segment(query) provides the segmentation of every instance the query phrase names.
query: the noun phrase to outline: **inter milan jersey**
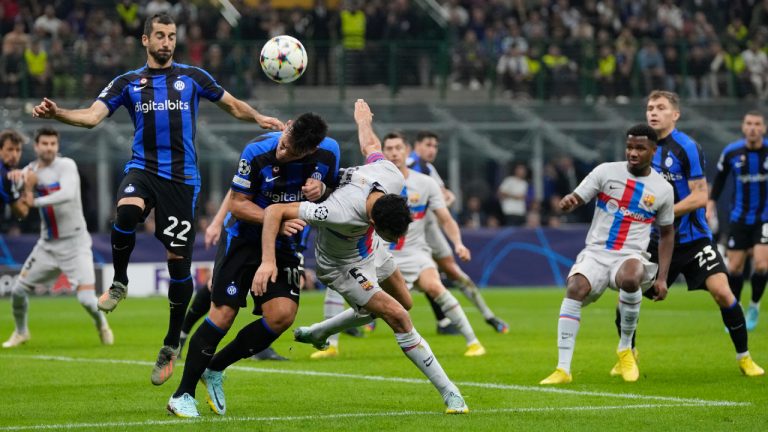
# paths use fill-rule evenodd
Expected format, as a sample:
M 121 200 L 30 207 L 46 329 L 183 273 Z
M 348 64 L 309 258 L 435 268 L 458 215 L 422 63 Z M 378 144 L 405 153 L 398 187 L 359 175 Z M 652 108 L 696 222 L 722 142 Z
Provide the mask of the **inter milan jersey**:
M 196 130 L 199 99 L 203 97 L 215 103 L 223 97 L 224 91 L 208 73 L 199 68 L 173 62 L 170 67 L 163 69 L 153 69 L 146 66 L 124 74 L 112 80 L 97 98 L 108 107 L 110 116 L 121 106 L 125 106 L 134 122 L 135 131 L 132 149 L 132 157 L 125 167 L 126 172 L 131 169 L 142 169 L 169 180 L 196 186 L 201 184 L 194 141 Z
M 653 168 L 658 172 L 674 187 L 674 202 L 677 203 L 690 195 L 689 181 L 704 178 L 704 169 L 705 163 L 703 154 L 699 145 L 685 134 L 675 129 L 666 137 L 659 140 L 657 149 L 652 161 Z M 704 238 L 711 238 L 711 232 L 706 222 L 705 208 L 699 208 L 675 219 L 675 244 L 684 244 Z M 655 228 L 653 233 L 658 234 Z
M 0 215 L 4 214 L 6 204 L 10 205 L 18 199 L 18 194 L 13 191 L 12 187 L 12 183 L 10 179 L 8 179 L 8 174 L 10 170 L 4 163 L 0 162 Z
M 718 162 L 717 169 L 718 171 L 714 181 L 711 195 L 712 199 L 717 200 L 721 194 L 727 178 L 731 172 L 733 176 L 735 193 L 732 198 L 730 218 L 731 222 L 746 224 L 750 225 L 758 223 L 768 222 L 768 188 L 766 184 L 768 177 L 768 139 L 764 139 L 761 147 L 753 150 L 747 148 L 745 140 L 741 139 L 728 145 L 723 151 Z
M 262 135 L 247 145 L 243 152 L 231 185 L 232 191 L 251 196 L 252 201 L 262 209 L 273 203 L 284 203 L 302 201 L 306 199 L 301 189 L 309 177 L 324 182 L 328 188 L 337 186 L 340 154 L 338 143 L 330 138 L 326 138 L 321 142 L 317 151 L 301 159 L 285 163 L 279 162 L 276 157 L 276 151 L 282 132 L 273 132 Z M 262 225 L 246 223 L 230 216 L 227 228 L 229 235 L 260 242 Z M 293 242 L 285 238 L 278 238 L 279 245 L 294 247 Z

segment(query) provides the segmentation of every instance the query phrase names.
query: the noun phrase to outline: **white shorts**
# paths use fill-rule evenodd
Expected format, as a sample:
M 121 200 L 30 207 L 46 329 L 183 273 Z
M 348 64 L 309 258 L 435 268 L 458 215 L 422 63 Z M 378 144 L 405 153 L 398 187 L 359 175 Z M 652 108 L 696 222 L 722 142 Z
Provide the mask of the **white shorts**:
M 394 260 L 401 272 L 409 288 L 412 289 L 414 285 L 418 280 L 423 271 L 430 268 L 438 268 L 431 254 L 429 247 L 411 247 L 393 252 Z
M 431 250 L 431 255 L 436 259 L 441 259 L 446 257 L 453 256 L 453 251 L 448 241 L 440 227 L 439 223 L 435 217 L 431 217 L 427 224 L 425 233 L 426 241 Z
M 61 273 L 65 274 L 70 284 L 74 288 L 84 285 L 95 285 L 95 274 L 92 250 L 92 241 L 90 235 L 86 232 L 82 233 L 71 237 L 49 240 L 39 239 L 23 266 L 19 276 L 19 282 L 27 287 L 33 287 L 37 285 L 52 285 Z
M 375 254 L 374 258 L 376 269 L 376 277 L 379 282 L 388 278 L 396 271 L 397 267 L 393 256 L 385 246 L 379 246 L 374 253 Z M 385 243 L 381 242 L 378 244 L 382 245 Z
M 614 290 L 619 290 L 615 282 L 618 271 L 624 262 L 630 259 L 640 260 L 644 268 L 644 274 L 640 289 L 644 291 L 651 288 L 655 280 L 658 268 L 657 264 L 651 263 L 644 253 L 636 252 L 623 253 L 606 250 L 585 250 L 578 255 L 575 263 L 568 274 L 569 278 L 576 274 L 581 274 L 590 282 L 591 290 L 581 305 L 585 306 L 596 301 L 605 291 L 609 287 Z
M 350 306 L 359 312 L 369 302 L 373 295 L 382 290 L 377 279 L 377 271 L 375 259 L 368 259 L 358 263 L 350 265 L 331 268 L 325 268 L 318 266 L 317 271 L 318 279 L 332 289 L 341 294 Z

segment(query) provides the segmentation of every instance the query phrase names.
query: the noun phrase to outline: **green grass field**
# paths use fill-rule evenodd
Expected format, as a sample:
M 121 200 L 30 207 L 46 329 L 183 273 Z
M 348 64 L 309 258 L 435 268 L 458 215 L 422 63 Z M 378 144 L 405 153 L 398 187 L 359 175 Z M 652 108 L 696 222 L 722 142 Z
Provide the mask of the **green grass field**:
M 432 314 L 423 296 L 417 294 L 412 314 L 416 327 L 429 342 L 449 376 L 459 385 L 472 411 L 466 416 L 444 416 L 442 399 L 399 350 L 389 329 L 381 324 L 371 336 L 361 339 L 342 336 L 340 358 L 320 361 L 308 359 L 313 348 L 293 342 L 289 331 L 274 346 L 291 362 L 257 362 L 245 359 L 229 370 L 225 383 L 228 415 L 219 418 L 207 408 L 203 386 L 196 391 L 202 419 L 193 421 L 168 416 L 164 407 L 180 379 L 181 367 L 167 384 L 157 388 L 149 382 L 150 371 L 166 329 L 168 308 L 164 299 L 128 299 L 109 317 L 116 337 L 115 346 L 102 347 L 93 326 L 74 298 L 31 298 L 30 311 L 31 341 L 19 348 L 0 351 L 0 430 L 281 430 L 420 430 L 559 430 L 640 430 L 755 431 L 768 429 L 768 377 L 747 379 L 739 373 L 732 346 L 713 301 L 704 292 L 688 293 L 676 285 L 665 303 L 643 302 L 638 340 L 641 376 L 637 383 L 626 383 L 607 374 L 616 359 L 617 339 L 613 323 L 616 294 L 611 292 L 584 310 L 573 363 L 574 383 L 554 388 L 538 386 L 537 382 L 553 371 L 557 361 L 556 328 L 562 290 L 544 289 L 483 290 L 485 297 L 498 315 L 512 324 L 509 335 L 497 335 L 456 291 L 489 354 L 479 358 L 463 358 L 463 338 L 436 335 Z M 322 293 L 304 293 L 296 325 L 308 324 L 322 317 Z M 757 362 L 768 367 L 768 314 L 759 328 L 750 334 L 751 353 Z M 9 300 L 0 300 L 0 337 L 4 339 L 13 331 Z M 252 316 L 243 312 L 234 327 L 238 328 Z

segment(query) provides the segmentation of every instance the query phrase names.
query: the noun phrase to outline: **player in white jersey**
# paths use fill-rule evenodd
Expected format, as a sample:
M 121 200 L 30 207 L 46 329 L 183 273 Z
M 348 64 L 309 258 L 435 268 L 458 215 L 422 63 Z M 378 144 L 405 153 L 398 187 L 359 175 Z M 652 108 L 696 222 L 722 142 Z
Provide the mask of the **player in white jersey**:
M 478 288 L 472 280 L 459 266 L 454 257 L 453 252 L 433 213 L 427 213 L 426 240 L 431 249 L 433 258 L 437 262 L 439 270 L 445 273 L 449 279 L 458 285 L 463 294 L 475 305 L 482 314 L 486 322 L 499 333 L 507 333 L 509 329 L 508 324 L 497 317 L 487 305 Z M 439 144 L 437 134 L 430 131 L 422 131 L 417 134 L 414 144 L 413 150 L 407 158 L 407 166 L 413 170 L 430 176 L 437 182 L 443 193 L 447 207 L 455 201 L 455 195 L 448 189 L 433 164 L 436 158 Z M 450 321 L 435 302 L 429 296 L 428 298 L 438 321 L 438 333 L 449 334 L 457 333 L 455 328 L 449 325 Z
M 566 295 L 561 305 L 558 326 L 558 369 L 539 384 L 569 384 L 573 379 L 570 371 L 576 336 L 579 330 L 582 307 L 597 300 L 608 287 L 619 291 L 619 309 L 621 317 L 621 337 L 617 352 L 624 381 L 633 382 L 639 378 L 639 371 L 631 347 L 632 336 L 636 328 L 644 289 L 655 288 L 655 300 L 663 300 L 667 293 L 667 277 L 674 246 L 674 192 L 668 182 L 650 166 L 657 146 L 657 135 L 651 127 L 643 124 L 634 126 L 627 131 L 626 152 L 627 161 L 601 164 L 590 173 L 573 192 L 562 199 L 559 205 L 567 213 L 596 197 L 596 207 L 592 223 L 586 239 L 586 247 L 578 256 L 568 276 Z M 646 249 L 650 240 L 651 225 L 655 222 L 660 227 L 659 265 L 651 263 Z
M 95 292 L 95 274 L 91 247 L 92 243 L 83 215 L 80 186 L 80 179 L 75 162 L 69 158 L 58 156 L 59 146 L 59 132 L 51 128 L 41 128 L 36 132 L 34 149 L 38 158 L 28 165 L 27 169 L 35 173 L 36 179 L 35 191 L 37 196 L 31 205 L 38 208 L 41 218 L 41 236 L 25 262 L 12 290 L 12 306 L 15 323 L 15 329 L 11 336 L 2 346 L 9 349 L 30 340 L 30 333 L 27 326 L 28 292 L 39 284 L 52 284 L 63 272 L 76 293 L 78 300 L 93 319 L 103 344 L 112 345 L 114 338 L 103 312 L 98 310 Z
M 361 150 L 366 159 L 366 165 L 346 170 L 339 187 L 322 203 L 308 202 L 270 205 L 266 210 L 262 235 L 262 263 L 254 278 L 252 290 L 256 295 L 263 295 L 269 279 L 274 280 L 277 274 L 274 242 L 282 220 L 299 218 L 318 228 L 316 243 L 317 276 L 332 289 L 339 291 L 353 307 L 330 319 L 307 327 L 301 327 L 294 332 L 297 341 L 312 344 L 317 348 L 327 347 L 326 337 L 344 329 L 365 324 L 372 319 L 371 314 L 381 318 L 394 330 L 396 340 L 404 353 L 429 379 L 442 396 L 448 414 L 467 413 L 468 409 L 457 387 L 450 381 L 426 342 L 415 329 L 405 307 L 379 286 L 375 263 L 376 250 L 379 241 L 377 235 L 386 240 L 394 241 L 406 232 L 411 218 L 405 201 L 399 194 L 404 184 L 403 176 L 395 166 L 384 158 L 381 152 L 381 145 L 372 128 L 372 113 L 364 100 L 357 100 L 355 107 L 355 117 L 358 127 Z M 402 279 L 400 290 L 405 289 Z

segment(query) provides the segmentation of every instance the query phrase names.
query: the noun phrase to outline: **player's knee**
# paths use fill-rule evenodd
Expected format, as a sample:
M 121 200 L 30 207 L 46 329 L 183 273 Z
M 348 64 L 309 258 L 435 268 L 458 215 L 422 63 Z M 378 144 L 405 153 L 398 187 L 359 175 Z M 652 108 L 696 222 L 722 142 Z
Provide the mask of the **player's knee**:
M 630 276 L 620 280 L 618 285 L 620 289 L 626 292 L 634 292 L 639 290 L 641 282 L 641 278 L 636 276 Z
M 292 326 L 295 319 L 295 314 L 288 311 L 280 311 L 280 312 L 266 316 L 265 314 L 264 319 L 266 320 L 267 324 L 271 330 L 277 333 L 282 333 Z
M 136 227 L 141 220 L 143 210 L 141 207 L 134 205 L 122 205 L 117 207 L 117 215 L 115 220 L 114 227 L 118 230 L 125 233 L 131 233 L 135 231 Z
M 407 311 L 398 303 L 394 303 L 389 307 L 387 307 L 383 317 L 393 330 L 396 333 L 402 333 L 407 332 L 411 325 L 410 322 L 410 318 Z
M 26 285 L 17 278 L 14 282 L 11 289 L 11 296 L 15 298 L 18 297 L 26 297 L 32 288 Z
M 212 304 L 208 317 L 217 327 L 224 330 L 228 330 L 232 325 L 234 321 L 237 314 L 236 310 L 230 307 L 225 305 L 219 306 Z
M 764 263 L 755 263 L 755 266 L 754 273 L 764 276 L 768 276 L 768 262 Z
M 582 301 L 586 298 L 590 291 L 590 285 L 586 278 L 580 274 L 576 274 L 568 279 L 567 283 L 566 292 L 566 296 L 571 299 L 575 300 Z

